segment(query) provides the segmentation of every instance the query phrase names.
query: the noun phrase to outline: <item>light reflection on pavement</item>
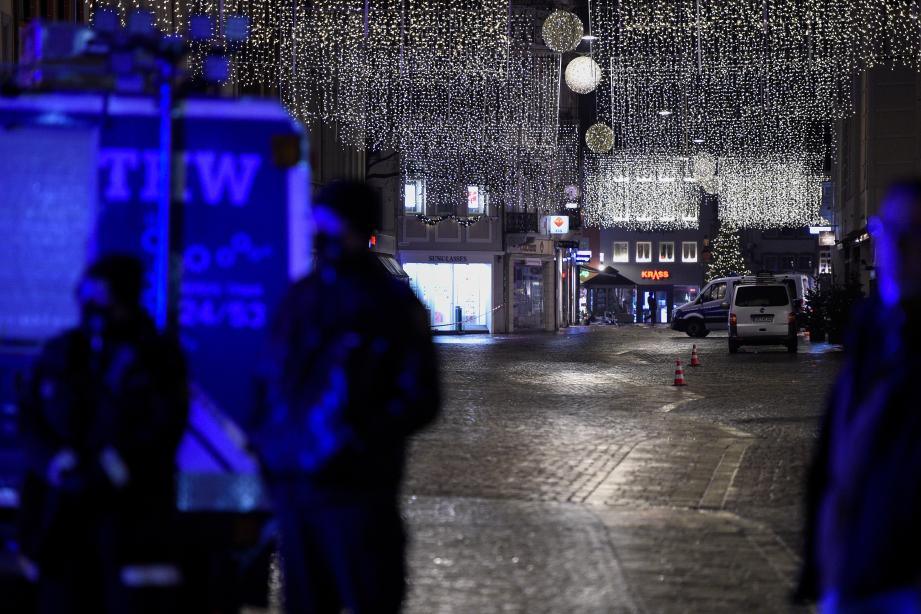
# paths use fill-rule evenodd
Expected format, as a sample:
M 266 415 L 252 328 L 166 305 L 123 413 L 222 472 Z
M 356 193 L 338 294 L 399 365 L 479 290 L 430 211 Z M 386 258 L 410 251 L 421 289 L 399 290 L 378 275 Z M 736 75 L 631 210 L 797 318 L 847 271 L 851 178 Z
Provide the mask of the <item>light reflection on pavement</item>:
M 840 361 L 840 348 L 801 340 L 801 354 L 789 356 L 783 348 L 764 348 L 729 356 L 724 333 L 694 340 L 663 327 L 581 327 L 564 333 L 493 337 L 478 335 L 438 337 L 446 404 L 440 423 L 416 439 L 409 465 L 405 512 L 412 530 L 410 612 L 689 612 L 790 611 L 785 602 L 797 563 L 801 521 L 802 481 L 827 389 Z M 689 362 L 692 343 L 697 345 L 704 366 L 685 369 L 688 387 L 671 387 L 676 357 Z

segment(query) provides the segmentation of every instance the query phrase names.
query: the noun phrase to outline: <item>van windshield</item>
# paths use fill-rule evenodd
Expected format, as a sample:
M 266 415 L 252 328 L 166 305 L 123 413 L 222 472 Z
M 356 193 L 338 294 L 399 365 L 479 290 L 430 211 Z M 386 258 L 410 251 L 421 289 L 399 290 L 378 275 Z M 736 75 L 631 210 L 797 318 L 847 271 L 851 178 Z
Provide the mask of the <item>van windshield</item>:
M 789 304 L 789 296 L 786 286 L 742 286 L 738 288 L 735 300 L 735 305 L 739 307 L 785 306 Z

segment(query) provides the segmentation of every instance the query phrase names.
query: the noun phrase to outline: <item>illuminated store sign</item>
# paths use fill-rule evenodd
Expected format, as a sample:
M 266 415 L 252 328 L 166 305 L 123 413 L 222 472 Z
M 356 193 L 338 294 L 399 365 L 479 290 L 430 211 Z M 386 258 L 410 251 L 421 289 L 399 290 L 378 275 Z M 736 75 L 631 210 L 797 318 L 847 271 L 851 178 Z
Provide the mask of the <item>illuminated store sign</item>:
M 557 215 L 555 216 L 548 216 L 544 218 L 544 221 L 548 234 L 555 235 L 566 234 L 570 232 L 570 217 Z
M 658 280 L 670 279 L 670 272 L 666 270 L 642 270 L 641 273 L 641 279 Z
M 450 255 L 428 255 L 428 261 L 432 263 L 462 264 L 467 264 L 469 261 L 467 256 L 459 255 L 452 256 Z

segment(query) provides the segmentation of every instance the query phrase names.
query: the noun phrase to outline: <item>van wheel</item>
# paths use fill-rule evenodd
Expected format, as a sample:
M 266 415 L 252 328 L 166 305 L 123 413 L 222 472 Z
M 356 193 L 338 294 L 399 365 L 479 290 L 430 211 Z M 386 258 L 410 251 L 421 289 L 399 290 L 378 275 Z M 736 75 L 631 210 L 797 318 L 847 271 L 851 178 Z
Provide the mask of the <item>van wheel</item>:
M 705 336 L 709 333 L 701 321 L 693 320 L 687 323 L 686 332 L 689 337 L 696 338 L 701 338 Z
M 739 345 L 736 341 L 735 341 L 731 339 L 728 342 L 728 346 L 729 352 L 730 354 L 734 354 L 738 353 Z

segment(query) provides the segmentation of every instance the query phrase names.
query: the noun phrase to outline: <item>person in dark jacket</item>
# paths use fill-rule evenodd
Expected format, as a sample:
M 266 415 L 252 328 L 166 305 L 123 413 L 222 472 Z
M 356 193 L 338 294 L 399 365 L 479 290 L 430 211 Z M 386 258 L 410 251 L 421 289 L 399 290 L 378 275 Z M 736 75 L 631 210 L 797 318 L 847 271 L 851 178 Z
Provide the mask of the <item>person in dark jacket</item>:
M 142 612 L 132 601 L 132 587 L 178 582 L 176 568 L 170 566 L 171 519 L 175 511 L 174 457 L 187 420 L 187 388 L 184 361 L 178 346 L 160 334 L 139 303 L 144 270 L 137 258 L 111 254 L 90 265 L 77 290 L 81 316 L 80 325 L 50 340 L 42 350 L 21 399 L 21 425 L 27 469 L 23 491 L 20 543 L 25 565 L 37 579 L 40 612 L 49 614 Z
M 870 220 L 869 228 L 876 243 L 878 291 L 855 311 L 846 346 L 847 360 L 835 386 L 820 432 L 820 438 L 808 485 L 806 551 L 797 597 L 802 600 L 820 600 L 822 613 L 921 613 L 921 452 L 921 414 L 915 378 L 921 371 L 918 349 L 921 342 L 921 182 L 894 185 L 883 202 L 880 217 Z
M 286 611 L 290 614 L 351 612 L 355 614 L 399 612 L 404 594 L 404 533 L 398 499 L 408 437 L 434 420 L 439 407 L 437 364 L 426 311 L 406 283 L 392 277 L 367 247 L 381 207 L 376 193 L 362 182 L 335 182 L 320 190 L 313 205 L 316 257 L 314 270 L 290 289 L 275 320 L 251 437 L 273 494 L 281 535 Z
M 649 292 L 647 299 L 647 305 L 649 313 L 649 320 L 652 325 L 655 325 L 657 321 L 657 316 L 656 312 L 657 302 L 655 296 L 655 292 Z

